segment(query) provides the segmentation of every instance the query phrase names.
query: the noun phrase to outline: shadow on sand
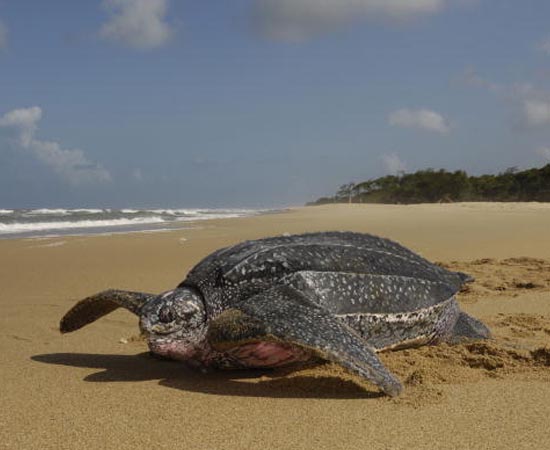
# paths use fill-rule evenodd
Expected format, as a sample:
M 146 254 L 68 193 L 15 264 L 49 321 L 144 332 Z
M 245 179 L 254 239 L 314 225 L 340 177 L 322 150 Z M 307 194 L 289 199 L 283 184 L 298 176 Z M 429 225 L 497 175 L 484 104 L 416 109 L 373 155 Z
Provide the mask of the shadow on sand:
M 102 369 L 87 376 L 83 380 L 90 382 L 130 382 L 158 380 L 160 385 L 184 391 L 227 396 L 286 398 L 348 399 L 375 398 L 382 396 L 377 392 L 367 391 L 352 382 L 329 376 L 301 376 L 285 377 L 283 371 L 218 371 L 206 374 L 191 370 L 177 362 L 157 360 L 146 353 L 134 355 L 114 355 L 75 353 L 54 353 L 31 356 L 31 360 L 43 363 L 85 368 Z

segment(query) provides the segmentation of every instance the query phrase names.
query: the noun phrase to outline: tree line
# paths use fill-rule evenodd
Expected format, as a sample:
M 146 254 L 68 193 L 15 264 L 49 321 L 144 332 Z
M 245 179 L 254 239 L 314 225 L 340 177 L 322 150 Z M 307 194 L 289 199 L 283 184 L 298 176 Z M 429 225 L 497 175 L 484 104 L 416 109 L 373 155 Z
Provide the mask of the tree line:
M 550 202 L 550 163 L 541 168 L 534 168 L 521 171 L 514 167 L 495 175 L 469 176 L 466 172 L 461 170 L 450 172 L 443 169 L 438 170 L 432 169 L 421 170 L 413 173 L 403 173 L 396 175 L 390 175 L 357 183 L 350 183 L 342 185 L 333 197 L 323 197 L 308 205 L 316 205 L 330 203 L 377 203 L 404 204 L 446 202 L 485 201 L 513 201 L 517 202 L 528 201 Z

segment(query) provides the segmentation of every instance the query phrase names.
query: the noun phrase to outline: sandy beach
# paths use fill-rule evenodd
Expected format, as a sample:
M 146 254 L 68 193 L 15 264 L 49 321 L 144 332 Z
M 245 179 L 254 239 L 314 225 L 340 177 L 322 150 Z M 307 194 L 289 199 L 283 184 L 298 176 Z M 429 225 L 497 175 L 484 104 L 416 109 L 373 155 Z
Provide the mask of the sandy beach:
M 0 448 L 13 449 L 141 449 L 425 449 L 516 449 L 549 448 L 550 382 L 550 204 L 474 203 L 470 204 L 396 205 L 339 205 L 291 209 L 283 213 L 243 218 L 205 221 L 186 229 L 159 233 L 0 240 L 0 322 L 2 337 L 0 356 Z M 297 371 L 215 373 L 205 375 L 188 371 L 178 363 L 152 359 L 138 336 L 137 317 L 120 310 L 73 334 L 61 335 L 58 330 L 59 319 L 79 299 L 109 287 L 158 293 L 176 286 L 195 263 L 219 247 L 266 236 L 320 230 L 347 230 L 367 232 L 390 238 L 445 266 L 472 274 L 477 280 L 458 296 L 462 309 L 488 323 L 495 337 L 490 342 L 420 348 L 381 354 L 383 361 L 405 383 L 405 393 L 394 400 L 380 395 L 374 386 L 361 383 L 334 365 L 310 367 Z

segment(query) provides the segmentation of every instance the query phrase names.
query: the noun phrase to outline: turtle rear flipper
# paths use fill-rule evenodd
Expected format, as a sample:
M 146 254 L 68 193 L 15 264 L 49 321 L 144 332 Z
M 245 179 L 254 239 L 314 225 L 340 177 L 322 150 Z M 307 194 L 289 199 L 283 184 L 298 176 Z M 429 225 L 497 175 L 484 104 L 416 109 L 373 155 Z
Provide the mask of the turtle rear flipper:
M 234 308 L 223 313 L 211 323 L 208 335 L 209 342 L 214 348 L 222 350 L 229 347 L 241 346 L 251 342 L 273 342 L 300 348 L 322 359 L 334 362 L 377 385 L 388 395 L 395 396 L 401 392 L 402 388 L 401 384 L 383 365 L 372 348 L 353 330 L 307 298 L 303 293 L 289 286 L 278 286 L 239 303 Z
M 119 308 L 122 307 L 138 315 L 143 305 L 156 296 L 151 294 L 118 290 L 107 290 L 81 300 L 68 311 L 61 320 L 60 325 L 60 329 L 61 333 L 68 333 L 79 329 L 90 323 L 91 323 Z
M 491 333 L 488 327 L 483 323 L 477 319 L 461 311 L 450 336 L 447 340 L 449 343 L 456 344 L 473 339 L 491 339 Z

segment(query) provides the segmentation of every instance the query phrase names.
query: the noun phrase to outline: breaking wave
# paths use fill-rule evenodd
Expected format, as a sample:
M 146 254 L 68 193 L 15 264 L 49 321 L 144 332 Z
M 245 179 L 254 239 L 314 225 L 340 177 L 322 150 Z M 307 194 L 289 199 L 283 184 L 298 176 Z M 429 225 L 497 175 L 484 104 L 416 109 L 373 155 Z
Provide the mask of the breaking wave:
M 241 217 L 276 211 L 274 210 L 235 209 L 139 209 L 135 208 L 115 209 L 94 209 L 88 208 L 66 209 L 58 208 L 54 209 L 41 208 L 37 209 L 0 209 L 0 237 L 31 237 L 55 234 L 93 233 L 114 231 L 113 232 L 158 230 L 160 226 L 177 227 L 178 222 L 186 222 L 213 219 Z

